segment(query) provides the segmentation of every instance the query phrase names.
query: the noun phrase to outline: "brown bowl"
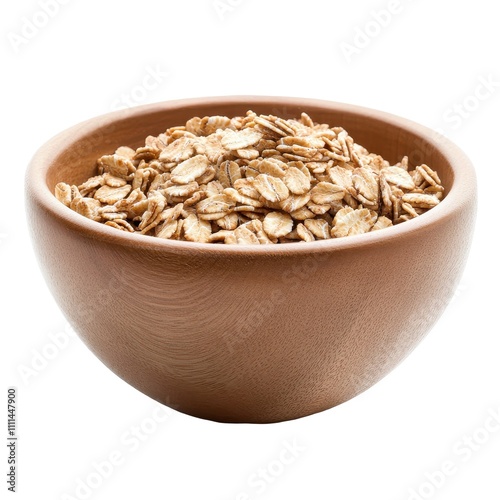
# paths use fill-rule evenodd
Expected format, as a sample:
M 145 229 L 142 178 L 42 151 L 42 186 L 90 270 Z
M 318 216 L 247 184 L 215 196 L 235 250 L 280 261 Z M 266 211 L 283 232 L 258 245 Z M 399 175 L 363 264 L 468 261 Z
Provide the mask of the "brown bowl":
M 67 319 L 94 353 L 116 374 L 155 400 L 194 416 L 226 422 L 274 422 L 302 417 L 343 403 L 379 381 L 409 354 L 439 318 L 453 294 L 464 268 L 472 236 L 476 209 L 476 181 L 472 164 L 458 147 L 419 124 L 385 113 L 360 107 L 310 99 L 242 96 L 193 99 L 160 103 L 112 113 L 91 119 L 59 134 L 42 147 L 33 158 L 26 175 L 27 214 L 36 255 L 48 285 Z M 172 241 L 122 232 L 84 218 L 57 201 L 53 195 L 54 187 L 60 181 L 78 184 L 94 174 L 96 159 L 122 145 L 138 147 L 148 134 L 157 134 L 194 116 L 243 114 L 248 110 L 292 118 L 305 111 L 316 121 L 345 127 L 358 143 L 396 163 L 407 153 L 413 166 L 426 162 L 438 171 L 448 194 L 439 205 L 418 218 L 381 231 L 321 242 L 267 246 L 235 246 Z

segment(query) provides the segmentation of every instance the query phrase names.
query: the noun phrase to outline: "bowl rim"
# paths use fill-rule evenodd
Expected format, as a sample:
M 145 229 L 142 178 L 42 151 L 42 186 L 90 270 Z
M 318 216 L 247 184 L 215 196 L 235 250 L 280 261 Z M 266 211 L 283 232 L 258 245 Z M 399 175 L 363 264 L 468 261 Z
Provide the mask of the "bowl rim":
M 296 97 L 235 95 L 192 98 L 159 102 L 111 112 L 88 119 L 65 130 L 50 139 L 37 150 L 28 166 L 25 177 L 26 195 L 67 228 L 75 230 L 89 238 L 127 247 L 161 252 L 170 251 L 212 255 L 256 256 L 260 255 L 277 256 L 322 253 L 385 244 L 409 234 L 424 231 L 437 222 L 446 220 L 473 197 L 476 189 L 476 175 L 471 161 L 459 147 L 443 135 L 425 126 L 408 119 L 383 111 L 356 105 L 325 100 Z M 177 241 L 121 231 L 89 219 L 75 212 L 58 201 L 47 185 L 47 176 L 51 163 L 73 144 L 105 126 L 134 117 L 146 116 L 152 113 L 186 107 L 193 108 L 210 104 L 215 106 L 219 104 L 248 104 L 248 110 L 254 105 L 286 106 L 326 108 L 336 112 L 362 115 L 382 121 L 404 130 L 437 149 L 450 164 L 453 174 L 452 187 L 440 204 L 416 218 L 383 230 L 352 236 L 299 244 L 295 243 L 284 243 L 273 245 L 231 245 Z

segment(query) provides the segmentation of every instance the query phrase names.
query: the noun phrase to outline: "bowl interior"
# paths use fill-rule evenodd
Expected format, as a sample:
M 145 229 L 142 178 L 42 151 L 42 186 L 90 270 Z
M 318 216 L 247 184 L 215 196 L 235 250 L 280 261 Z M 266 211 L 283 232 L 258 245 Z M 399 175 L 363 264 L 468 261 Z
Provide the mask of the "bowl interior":
M 429 130 L 400 118 L 373 110 L 347 105 L 295 98 L 238 97 L 240 98 L 217 98 L 181 101 L 144 106 L 96 118 L 83 124 L 70 135 L 65 135 L 65 145 L 52 161 L 46 177 L 47 186 L 52 192 L 58 181 L 78 185 L 96 173 L 96 159 L 105 154 L 111 154 L 120 146 L 140 147 L 148 135 L 159 135 L 169 127 L 181 125 L 194 116 L 225 115 L 231 117 L 241 115 L 250 109 L 260 114 L 271 114 L 287 118 L 299 118 L 302 111 L 308 113 L 315 122 L 344 127 L 357 143 L 365 147 L 371 152 L 381 155 L 393 164 L 399 161 L 404 155 L 408 156 L 411 167 L 425 163 L 438 172 L 447 193 L 451 190 L 454 179 L 453 169 L 447 156 L 441 151 L 439 137 L 429 135 Z

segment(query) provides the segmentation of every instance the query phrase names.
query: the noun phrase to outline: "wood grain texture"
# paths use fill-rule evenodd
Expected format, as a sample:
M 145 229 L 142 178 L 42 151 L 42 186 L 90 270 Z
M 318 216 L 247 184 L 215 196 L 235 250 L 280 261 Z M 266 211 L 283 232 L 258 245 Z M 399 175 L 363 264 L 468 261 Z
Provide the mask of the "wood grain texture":
M 476 210 L 476 179 L 470 160 L 455 145 L 421 125 L 382 112 L 336 103 L 296 98 L 258 97 L 230 97 L 172 101 L 116 112 L 87 121 L 53 138 L 36 153 L 26 174 L 27 214 L 35 252 L 49 287 L 66 317 L 90 349 L 112 370 L 136 388 L 155 399 L 188 414 L 224 422 L 276 422 L 305 416 L 341 404 L 373 385 L 400 363 L 429 331 L 453 295 L 466 262 L 473 230 Z M 52 194 L 56 182 L 80 183 L 94 173 L 96 159 L 122 145 L 137 147 L 149 133 L 155 135 L 196 115 L 240 115 L 248 110 L 291 117 L 306 111 L 315 121 L 344 126 L 358 143 L 396 163 L 406 153 L 413 165 L 425 162 L 438 171 L 448 194 L 440 205 L 417 219 L 375 233 L 307 244 L 288 244 L 262 247 L 230 246 L 161 240 L 150 237 L 127 234 L 83 218 L 58 202 Z

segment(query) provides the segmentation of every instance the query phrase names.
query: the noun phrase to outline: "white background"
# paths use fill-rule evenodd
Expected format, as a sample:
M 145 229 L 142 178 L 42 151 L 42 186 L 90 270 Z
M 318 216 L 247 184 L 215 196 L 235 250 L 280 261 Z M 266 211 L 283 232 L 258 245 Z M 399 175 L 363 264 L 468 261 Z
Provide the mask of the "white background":
M 2 71 L 0 98 L 2 131 L 0 246 L 1 271 L 2 415 L 6 414 L 6 390 L 11 384 L 18 387 L 19 476 L 18 499 L 122 498 L 234 500 L 238 499 L 316 500 L 500 499 L 500 424 L 494 426 L 488 416 L 500 412 L 500 382 L 498 310 L 498 219 L 500 82 L 498 18 L 490 1 L 410 0 L 319 1 L 221 0 L 217 9 L 212 0 L 162 2 L 151 0 L 138 2 L 57 0 L 50 18 L 44 15 L 39 1 L 4 2 L 0 18 Z M 30 158 L 47 139 L 67 127 L 120 106 L 188 97 L 251 94 L 315 97 L 382 109 L 442 130 L 470 156 L 478 172 L 480 210 L 472 251 L 457 296 L 429 335 L 402 365 L 366 393 L 332 410 L 300 420 L 274 425 L 223 425 L 192 418 L 171 410 L 159 414 L 156 403 L 127 385 L 100 363 L 77 337 L 69 337 L 66 322 L 47 289 L 34 259 L 23 208 L 23 175 Z M 157 71 L 157 83 L 146 90 L 142 82 L 149 71 Z M 97 475 L 95 466 L 111 457 L 120 459 Z M 0 454 L 4 498 L 7 447 Z M 280 465 L 286 443 L 298 450 Z M 390 20 L 375 15 L 391 6 Z M 447 461 L 449 475 L 436 474 Z M 6 419 L 2 416 L 0 436 L 6 434 Z

